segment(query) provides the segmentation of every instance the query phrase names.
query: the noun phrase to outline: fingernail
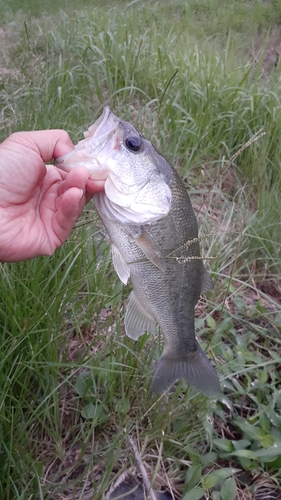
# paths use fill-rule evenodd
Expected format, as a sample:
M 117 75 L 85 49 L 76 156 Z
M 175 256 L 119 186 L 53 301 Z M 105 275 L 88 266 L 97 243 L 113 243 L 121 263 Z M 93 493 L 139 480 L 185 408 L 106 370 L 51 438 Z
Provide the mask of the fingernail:
M 79 202 L 84 194 L 84 192 L 81 188 L 80 190 L 80 193 Z

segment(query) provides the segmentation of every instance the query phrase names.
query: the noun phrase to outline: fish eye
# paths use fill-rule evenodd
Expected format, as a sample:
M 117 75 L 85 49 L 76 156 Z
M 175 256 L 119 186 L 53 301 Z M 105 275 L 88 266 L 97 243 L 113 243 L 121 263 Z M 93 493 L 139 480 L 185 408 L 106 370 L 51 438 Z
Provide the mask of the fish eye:
M 142 148 L 143 144 L 142 140 L 140 136 L 131 136 L 125 140 L 125 144 L 128 150 L 135 152 L 139 152 Z

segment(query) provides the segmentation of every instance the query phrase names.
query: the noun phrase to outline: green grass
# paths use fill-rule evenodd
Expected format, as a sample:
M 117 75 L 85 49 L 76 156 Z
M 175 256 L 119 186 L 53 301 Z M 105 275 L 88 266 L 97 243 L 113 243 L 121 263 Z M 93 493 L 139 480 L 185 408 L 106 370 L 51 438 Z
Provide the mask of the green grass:
M 155 491 L 163 487 L 186 500 L 253 498 L 254 490 L 265 481 L 280 483 L 280 333 L 281 329 L 280 254 L 281 131 L 280 64 L 268 68 L 263 59 L 279 48 L 281 2 L 242 1 L 111 2 L 67 2 L 43 4 L 32 0 L 23 4 L 0 2 L 2 25 L 0 35 L 4 53 L 0 70 L 1 139 L 17 130 L 65 128 L 76 143 L 106 104 L 119 116 L 134 123 L 177 168 L 185 181 L 199 220 L 203 252 L 215 283 L 215 290 L 197 304 L 197 325 L 200 341 L 216 364 L 225 394 L 218 403 L 208 400 L 180 382 L 174 393 L 156 397 L 151 394 L 152 367 L 162 350 L 162 340 L 144 336 L 136 343 L 125 337 L 123 327 L 124 305 L 130 287 L 122 287 L 111 266 L 108 245 L 91 205 L 65 245 L 51 257 L 15 264 L 1 264 L 0 303 L 1 344 L 0 365 L 0 497 L 6 499 L 42 498 L 47 499 L 86 498 L 102 499 L 118 478 L 132 475 L 137 468 L 128 437 L 135 439 Z M 225 161 L 262 127 L 267 134 L 240 155 L 232 167 L 223 172 Z

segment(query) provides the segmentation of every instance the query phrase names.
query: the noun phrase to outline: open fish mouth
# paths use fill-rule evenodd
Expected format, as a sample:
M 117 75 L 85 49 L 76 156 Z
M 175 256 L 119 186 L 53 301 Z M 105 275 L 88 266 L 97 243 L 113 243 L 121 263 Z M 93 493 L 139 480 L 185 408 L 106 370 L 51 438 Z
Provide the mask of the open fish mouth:
M 88 139 L 92 138 L 91 150 L 92 154 L 99 154 L 100 152 L 116 132 L 119 124 L 119 119 L 112 113 L 108 107 L 106 107 L 103 112 L 103 113 L 99 118 L 84 134 L 85 139 L 77 144 L 84 144 Z
M 114 115 L 108 107 L 105 107 L 103 113 L 89 129 L 89 130 L 84 133 L 85 139 L 95 135 L 98 139 L 100 137 L 102 140 L 102 136 L 107 134 L 106 133 L 104 129 L 105 127 L 109 127 L 113 129 L 117 127 L 119 122 L 118 118 Z
M 107 170 L 105 163 L 108 158 L 111 157 L 118 141 L 117 133 L 120 121 L 110 110 L 107 106 L 104 110 L 102 115 L 96 121 L 84 134 L 84 139 L 79 142 L 71 152 L 55 160 L 55 165 L 59 168 L 68 172 L 76 166 L 83 166 L 89 171 L 90 177 L 97 179 L 104 179 L 104 175 Z

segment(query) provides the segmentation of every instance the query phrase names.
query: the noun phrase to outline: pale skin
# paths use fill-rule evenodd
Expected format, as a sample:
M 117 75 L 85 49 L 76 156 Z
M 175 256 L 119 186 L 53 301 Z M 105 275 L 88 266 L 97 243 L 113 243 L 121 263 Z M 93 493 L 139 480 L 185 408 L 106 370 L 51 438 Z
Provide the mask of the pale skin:
M 62 130 L 48 130 L 46 131 L 18 132 L 13 134 L 0 144 L 0 262 L 15 262 L 33 258 L 44 255 L 51 255 L 58 247 L 62 245 L 70 234 L 85 205 L 95 192 L 103 191 L 105 181 L 89 179 L 88 172 L 82 167 L 75 168 L 70 173 L 66 173 L 51 165 L 44 164 L 71 151 L 74 147 L 67 133 Z

